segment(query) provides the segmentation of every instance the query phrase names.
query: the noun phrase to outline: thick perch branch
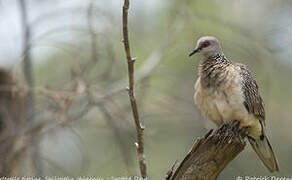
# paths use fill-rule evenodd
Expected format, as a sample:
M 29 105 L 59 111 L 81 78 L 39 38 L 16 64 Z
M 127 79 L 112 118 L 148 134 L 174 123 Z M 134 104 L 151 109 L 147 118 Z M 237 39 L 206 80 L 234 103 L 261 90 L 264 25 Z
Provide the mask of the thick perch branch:
M 230 162 L 243 150 L 246 144 L 244 139 L 246 135 L 246 129 L 239 130 L 239 121 L 234 121 L 228 124 L 225 124 L 218 129 L 214 132 L 211 131 L 206 134 L 204 138 L 198 138 L 190 151 L 181 163 L 174 173 L 170 171 L 165 179 L 174 180 L 215 180 L 220 173 L 225 167 Z
M 133 115 L 135 123 L 137 134 L 137 142 L 136 144 L 137 148 L 138 158 L 141 175 L 144 178 L 148 177 L 147 176 L 147 171 L 144 154 L 144 150 L 143 133 L 144 128 L 142 126 L 139 119 L 139 115 L 136 101 L 134 93 L 134 64 L 135 60 L 131 57 L 129 40 L 128 37 L 128 18 L 129 0 L 125 0 L 124 2 L 123 9 L 123 15 L 122 19 L 123 27 L 123 40 L 128 66 L 128 71 L 129 85 L 128 92 L 130 100 Z

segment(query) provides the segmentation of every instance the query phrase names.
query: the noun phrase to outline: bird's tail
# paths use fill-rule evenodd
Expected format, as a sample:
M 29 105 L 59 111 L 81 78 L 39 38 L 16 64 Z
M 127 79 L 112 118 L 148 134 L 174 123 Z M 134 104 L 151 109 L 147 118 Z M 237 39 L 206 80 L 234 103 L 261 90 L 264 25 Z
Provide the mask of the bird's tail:
M 277 160 L 271 146 L 267 137 L 263 134 L 261 138 L 257 139 L 250 137 L 248 139 L 252 147 L 262 162 L 267 168 L 270 172 L 280 171 L 279 170 L 279 168 Z

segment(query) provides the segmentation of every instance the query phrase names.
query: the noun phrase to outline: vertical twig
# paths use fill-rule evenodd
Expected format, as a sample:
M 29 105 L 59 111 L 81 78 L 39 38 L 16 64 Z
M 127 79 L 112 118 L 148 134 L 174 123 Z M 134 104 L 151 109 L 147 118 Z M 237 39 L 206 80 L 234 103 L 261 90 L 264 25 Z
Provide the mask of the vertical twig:
M 21 20 L 23 32 L 23 59 L 22 63 L 23 71 L 28 88 L 29 88 L 28 93 L 25 100 L 25 105 L 27 108 L 26 120 L 33 121 L 34 117 L 35 109 L 34 90 L 33 69 L 32 64 L 30 47 L 31 35 L 30 27 L 28 21 L 27 7 L 26 4 L 25 0 L 19 0 L 18 2 L 19 4 L 21 16 Z M 39 158 L 39 149 L 38 145 L 34 146 L 32 152 L 32 156 L 34 163 L 36 171 L 37 169 L 38 175 L 43 175 L 41 162 Z M 32 132 L 31 137 L 32 142 L 38 141 L 37 140 L 33 133 Z
M 21 20 L 23 32 L 23 70 L 25 78 L 29 87 L 29 88 L 33 87 L 34 83 L 33 85 L 32 68 L 31 56 L 30 49 L 30 44 L 31 34 L 29 25 L 28 21 L 27 12 L 26 2 L 25 4 L 24 0 L 19 0 L 19 4 L 21 12 Z M 29 94 L 28 94 L 27 98 L 30 106 L 30 109 L 33 110 L 34 99 L 33 95 L 33 91 L 28 91 Z
M 91 1 L 88 8 L 88 12 L 87 16 L 88 22 L 88 29 L 91 41 L 91 58 L 92 62 L 97 62 L 98 60 L 97 54 L 96 51 L 97 47 L 96 42 L 96 33 L 94 31 L 93 19 L 94 7 L 93 1 Z
M 128 37 L 128 16 L 129 4 L 129 0 L 124 1 L 122 18 L 123 30 L 123 41 L 126 55 L 127 59 L 128 69 L 128 74 L 129 82 L 128 93 L 131 105 L 133 116 L 135 123 L 137 134 L 137 144 L 136 142 L 138 157 L 140 172 L 142 177 L 145 178 L 147 177 L 147 169 L 145 161 L 144 150 L 143 132 L 144 128 L 141 124 L 139 119 L 139 115 L 136 101 L 134 93 L 134 64 L 135 60 L 131 57 L 129 40 Z

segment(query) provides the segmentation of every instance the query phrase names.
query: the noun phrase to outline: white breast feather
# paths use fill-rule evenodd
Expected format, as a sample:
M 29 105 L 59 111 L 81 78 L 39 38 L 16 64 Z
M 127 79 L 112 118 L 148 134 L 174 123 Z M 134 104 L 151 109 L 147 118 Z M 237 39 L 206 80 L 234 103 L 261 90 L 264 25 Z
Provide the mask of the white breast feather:
M 214 122 L 218 126 L 222 124 L 231 120 L 240 120 L 242 126 L 251 126 L 254 130 L 255 134 L 260 133 L 261 131 L 260 123 L 259 122 L 254 115 L 248 113 L 248 112 L 244 106 L 244 96 L 241 87 L 241 83 L 242 79 L 237 71 L 235 71 L 234 67 L 230 67 L 227 72 L 231 70 L 232 77 L 229 76 L 229 80 L 223 85 L 215 89 L 211 87 L 209 88 L 202 88 L 200 81 L 200 76 L 198 79 L 195 86 L 195 93 L 194 98 L 195 102 L 205 117 Z

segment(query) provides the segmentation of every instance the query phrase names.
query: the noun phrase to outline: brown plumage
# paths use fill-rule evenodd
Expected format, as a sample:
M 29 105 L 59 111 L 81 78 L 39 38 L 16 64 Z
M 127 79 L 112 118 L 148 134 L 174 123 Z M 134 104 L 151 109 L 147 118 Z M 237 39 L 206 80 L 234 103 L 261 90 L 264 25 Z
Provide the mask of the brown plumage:
M 258 86 L 256 82 L 252 77 L 246 66 L 242 64 L 237 63 L 236 65 L 240 67 L 240 74 L 243 80 L 242 83 L 242 88 L 244 95 L 244 100 L 245 98 L 244 105 L 248 112 L 253 114 L 257 117 L 258 117 L 261 122 L 264 123 L 265 121 L 265 112 L 262 98 L 261 97 L 258 90 Z
M 226 58 L 223 53 L 218 40 L 213 37 L 207 36 L 199 39 L 196 48 L 190 55 L 190 56 L 198 52 L 203 56 L 199 68 L 198 79 L 195 86 L 195 94 L 194 98 L 196 104 L 204 116 L 215 123 L 218 126 L 232 120 L 237 120 L 241 121 L 241 127 L 249 127 L 248 136 L 249 142 L 265 166 L 272 172 L 279 170 L 278 164 L 273 151 L 264 131 L 265 123 L 265 114 L 263 102 L 258 90 L 258 85 L 244 64 L 234 63 Z
M 201 76 L 202 80 L 201 82 L 203 87 L 207 88 L 208 87 L 217 87 L 223 83 L 224 83 L 228 80 L 226 78 L 227 74 L 221 72 L 229 66 L 231 65 L 231 62 L 223 56 L 222 56 L 219 54 L 217 54 L 217 55 L 209 57 L 204 61 L 201 64 L 199 68 L 199 75 Z

